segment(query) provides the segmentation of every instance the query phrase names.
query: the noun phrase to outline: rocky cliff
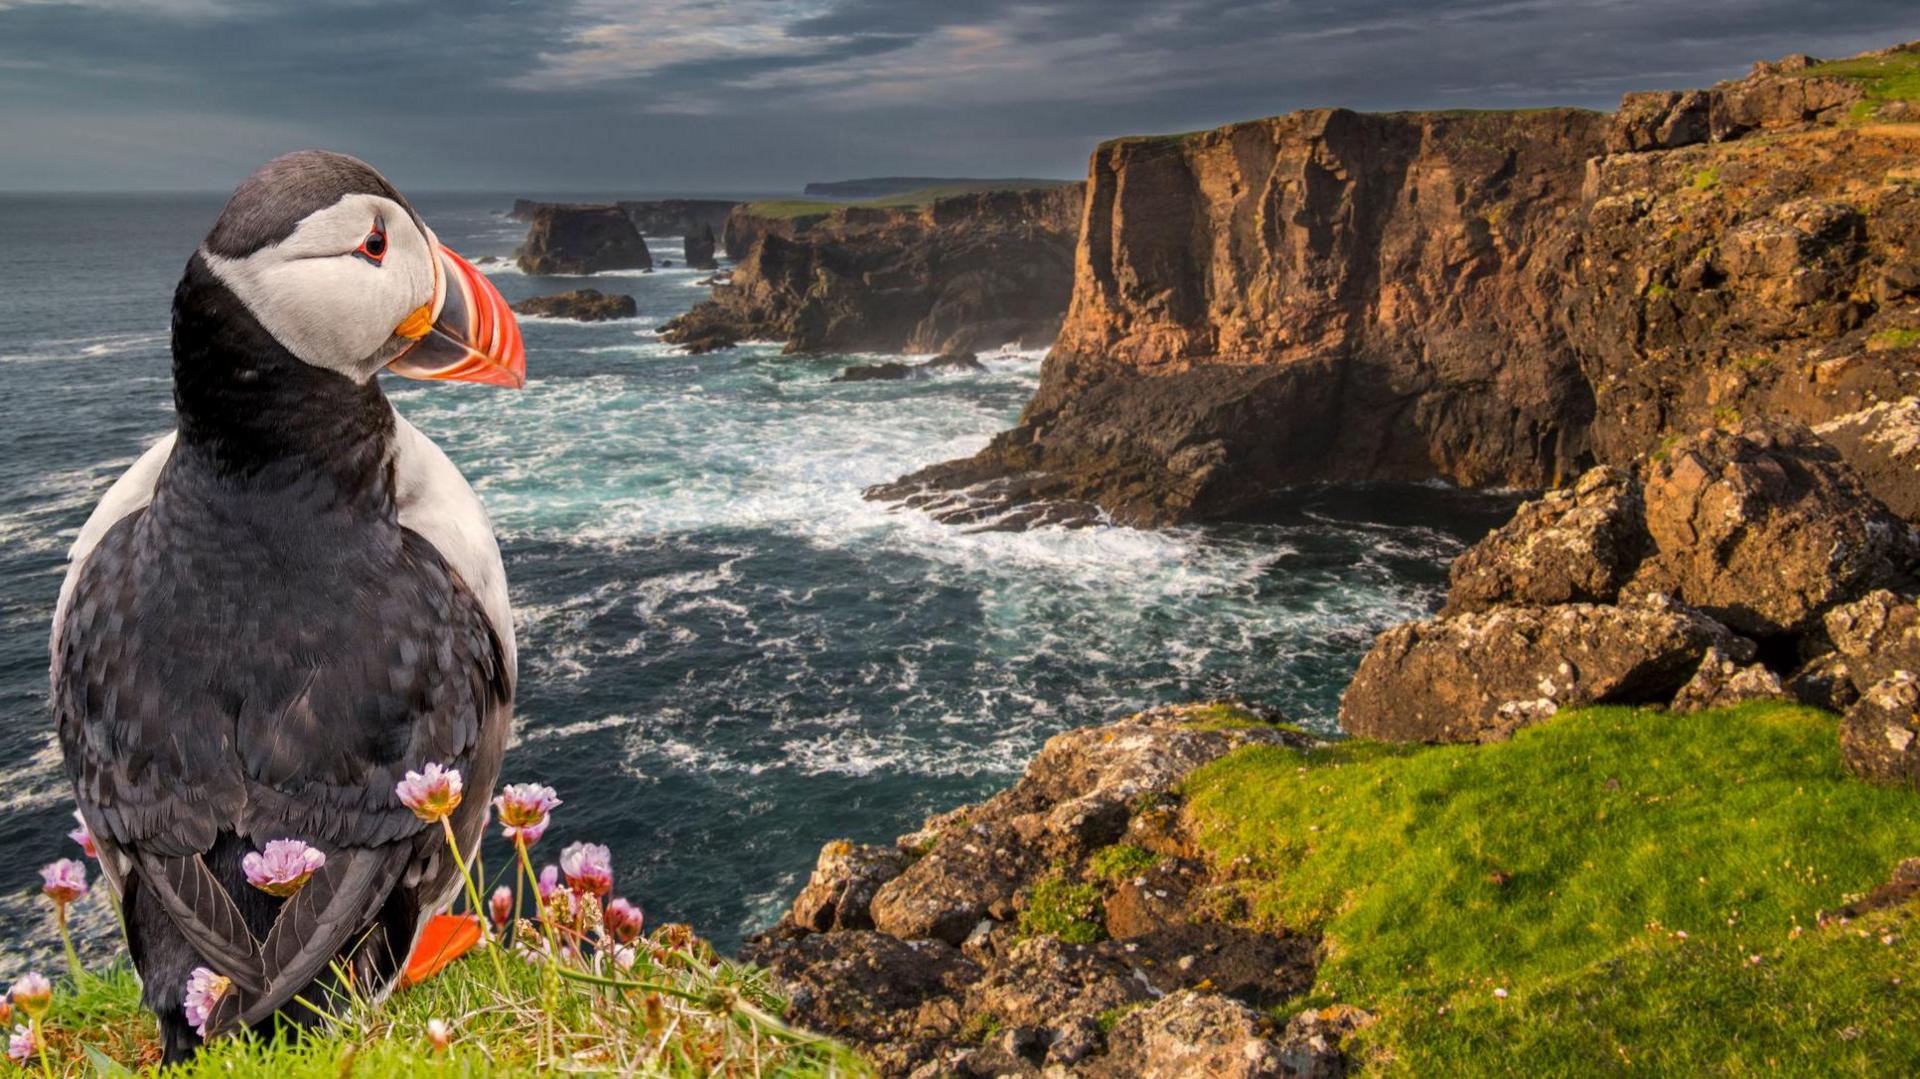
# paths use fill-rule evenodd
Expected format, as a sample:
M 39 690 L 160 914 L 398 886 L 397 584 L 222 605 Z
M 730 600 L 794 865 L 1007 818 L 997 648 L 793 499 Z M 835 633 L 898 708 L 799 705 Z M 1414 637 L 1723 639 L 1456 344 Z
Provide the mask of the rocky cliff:
M 577 275 L 617 269 L 651 269 L 651 255 L 643 238 L 624 213 L 612 205 L 572 205 L 548 204 L 533 209 L 527 236 L 516 253 L 517 264 L 525 273 Z
M 1570 110 L 1372 115 L 1321 109 L 1179 137 L 1119 139 L 1094 152 L 1070 309 L 1036 395 L 1018 424 L 974 459 L 939 466 L 874 493 L 887 499 L 1017 477 L 1017 496 L 1095 501 L 1122 522 L 1146 524 L 1230 515 L 1300 482 L 1435 478 L 1466 485 L 1552 486 L 1596 461 L 1619 463 L 1705 421 L 1761 413 L 1826 424 L 1920 390 L 1920 279 L 1908 254 L 1920 233 L 1920 129 L 1905 106 L 1875 89 L 1874 63 L 1908 61 L 1898 50 L 1849 63 L 1842 78 L 1800 57 L 1703 92 L 1629 95 L 1615 116 Z
M 1081 219 L 1081 188 L 1071 185 L 1049 189 L 979 193 L 939 198 L 919 207 L 844 207 L 825 212 L 778 213 L 741 206 L 728 219 L 723 240 L 730 255 L 739 260 L 729 283 L 715 287 L 714 296 L 665 328 L 668 339 L 698 349 L 720 348 L 750 337 L 784 340 L 789 352 L 874 350 L 942 352 L 996 346 L 1013 341 L 1040 346 L 1052 341 L 1072 290 L 1072 254 Z
M 723 230 L 728 217 L 741 203 L 733 200 L 701 199 L 668 199 L 644 201 L 621 201 L 616 204 L 626 214 L 643 236 L 671 236 L 692 237 L 707 228 L 717 233 Z

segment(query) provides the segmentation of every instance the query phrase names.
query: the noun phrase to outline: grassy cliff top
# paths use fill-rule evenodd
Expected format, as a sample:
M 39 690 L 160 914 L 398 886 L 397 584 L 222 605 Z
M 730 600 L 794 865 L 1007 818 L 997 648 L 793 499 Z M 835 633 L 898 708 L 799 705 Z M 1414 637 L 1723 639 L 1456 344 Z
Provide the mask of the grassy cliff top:
M 1901 49 L 1885 53 L 1824 62 L 1809 67 L 1798 73 L 1803 77 L 1828 77 L 1845 79 L 1859 84 L 1867 97 L 1855 111 L 1855 119 L 1872 119 L 1883 107 L 1897 102 L 1908 103 L 1920 102 L 1920 50 Z
M 1347 741 L 1303 756 L 1280 747 L 1243 750 L 1199 771 L 1187 781 L 1191 822 L 1210 863 L 1228 873 L 1248 919 L 1266 928 L 1325 934 L 1325 957 L 1307 1006 L 1354 1003 L 1381 1017 L 1366 1033 L 1362 1052 L 1374 1072 L 1414 1075 L 1668 1073 L 1920 1074 L 1920 1041 L 1911 1036 L 1911 1016 L 1920 1013 L 1920 942 L 1911 901 L 1846 920 L 1821 920 L 1885 880 L 1903 858 L 1920 854 L 1920 794 L 1869 786 L 1849 776 L 1840 763 L 1832 715 L 1774 703 L 1686 716 L 1611 707 L 1568 713 L 1496 746 L 1417 747 Z
M 813 199 L 769 200 L 746 204 L 744 212 L 760 217 L 788 220 L 824 216 L 844 207 L 879 208 L 922 208 L 942 198 L 1002 191 L 1048 190 L 1078 182 L 1066 180 L 1004 181 L 983 180 L 958 182 L 922 188 L 871 199 L 848 201 Z
M 421 985 L 397 991 L 383 1002 L 344 1001 L 324 1032 L 301 1040 L 224 1037 L 205 1049 L 191 1063 L 161 1072 L 153 1018 L 139 1006 L 139 983 L 124 962 L 104 972 L 60 980 L 44 1028 L 49 1070 L 60 1076 L 164 1075 L 169 1079 L 334 1079 L 351 1074 L 374 1076 L 534 1076 L 566 1072 L 653 1076 L 777 1076 L 789 1079 L 843 1079 L 872 1074 L 866 1064 L 836 1043 L 794 1030 L 778 1019 L 785 1004 L 754 968 L 716 959 L 704 944 L 669 926 L 657 933 L 630 970 L 571 965 L 568 973 L 549 979 L 548 966 L 517 957 L 504 957 L 505 984 L 482 950 L 469 955 Z M 449 1026 L 446 1046 L 435 1046 L 428 1024 L 436 1019 Z M 40 1063 L 29 1059 L 21 1076 L 39 1075 Z

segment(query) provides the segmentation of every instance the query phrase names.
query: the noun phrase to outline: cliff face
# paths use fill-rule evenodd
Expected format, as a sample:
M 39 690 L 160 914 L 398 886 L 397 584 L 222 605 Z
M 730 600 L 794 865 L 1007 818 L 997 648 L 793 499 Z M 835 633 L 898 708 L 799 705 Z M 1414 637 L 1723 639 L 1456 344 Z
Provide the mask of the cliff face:
M 546 204 L 533 208 L 527 237 L 515 254 L 522 272 L 533 274 L 584 274 L 616 269 L 650 269 L 651 257 L 645 242 L 628 217 L 615 206 Z
M 722 230 L 729 215 L 741 203 L 731 200 L 697 199 L 669 199 L 645 201 L 622 201 L 617 204 L 644 236 L 693 236 L 705 229 Z
M 1018 424 L 974 459 L 937 466 L 873 493 L 890 499 L 995 480 L 1024 498 L 1094 501 L 1125 523 L 1150 524 L 1233 514 L 1296 482 L 1437 478 L 1465 485 L 1550 486 L 1595 461 L 1623 463 L 1675 433 L 1747 410 L 1821 423 L 1914 391 L 1920 277 L 1907 254 L 1920 222 L 1920 125 L 1879 122 L 1859 81 L 1811 76 L 1803 57 L 1704 92 L 1630 95 L 1615 117 L 1575 110 L 1373 115 L 1321 109 L 1174 138 L 1120 139 L 1094 152 L 1070 310 L 1036 395 Z
M 938 199 L 923 208 L 846 207 L 815 216 L 770 217 L 740 207 L 728 220 L 724 243 L 738 261 L 729 284 L 716 287 L 713 297 L 667 327 L 667 339 L 699 349 L 721 347 L 749 337 L 785 340 L 789 353 L 836 350 L 943 351 L 995 346 L 1012 341 L 1040 345 L 1052 341 L 1072 290 L 1072 253 L 1081 218 L 1081 187 L 1074 185 L 1055 189 L 972 194 Z

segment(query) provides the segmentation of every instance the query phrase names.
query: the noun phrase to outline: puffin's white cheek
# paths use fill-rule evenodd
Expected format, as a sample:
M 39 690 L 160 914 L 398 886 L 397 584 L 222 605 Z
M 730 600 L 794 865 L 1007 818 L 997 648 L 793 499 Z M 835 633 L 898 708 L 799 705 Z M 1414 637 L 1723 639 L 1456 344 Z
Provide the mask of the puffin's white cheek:
M 257 317 L 277 339 L 301 360 L 360 378 L 369 373 L 359 369 L 388 339 L 407 313 L 405 280 L 352 258 L 320 258 L 289 261 L 266 274 L 260 302 L 249 302 Z

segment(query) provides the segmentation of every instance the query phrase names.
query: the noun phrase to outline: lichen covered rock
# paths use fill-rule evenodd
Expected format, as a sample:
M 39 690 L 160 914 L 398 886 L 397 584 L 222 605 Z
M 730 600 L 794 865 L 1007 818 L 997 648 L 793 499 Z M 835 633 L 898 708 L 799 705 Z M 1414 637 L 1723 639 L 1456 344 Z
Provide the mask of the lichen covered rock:
M 1753 658 L 1753 646 L 1692 609 L 1655 594 L 1622 605 L 1576 604 L 1501 608 L 1400 625 L 1379 635 L 1340 702 L 1340 724 L 1352 736 L 1394 741 L 1481 742 L 1501 740 L 1565 707 L 1607 703 L 1666 703 L 1688 682 L 1714 647 L 1743 663 Z
M 1520 507 L 1513 519 L 1457 558 L 1450 569 L 1451 588 L 1444 614 L 1466 613 L 1504 604 L 1547 605 L 1572 602 L 1611 603 L 1642 560 L 1649 545 L 1639 483 L 1629 472 L 1604 466 L 1585 472 L 1571 488 L 1553 491 Z
M 1843 758 L 1854 773 L 1875 782 L 1920 786 L 1920 673 L 1901 669 L 1867 688 L 1848 711 L 1841 726 L 1840 741 Z

